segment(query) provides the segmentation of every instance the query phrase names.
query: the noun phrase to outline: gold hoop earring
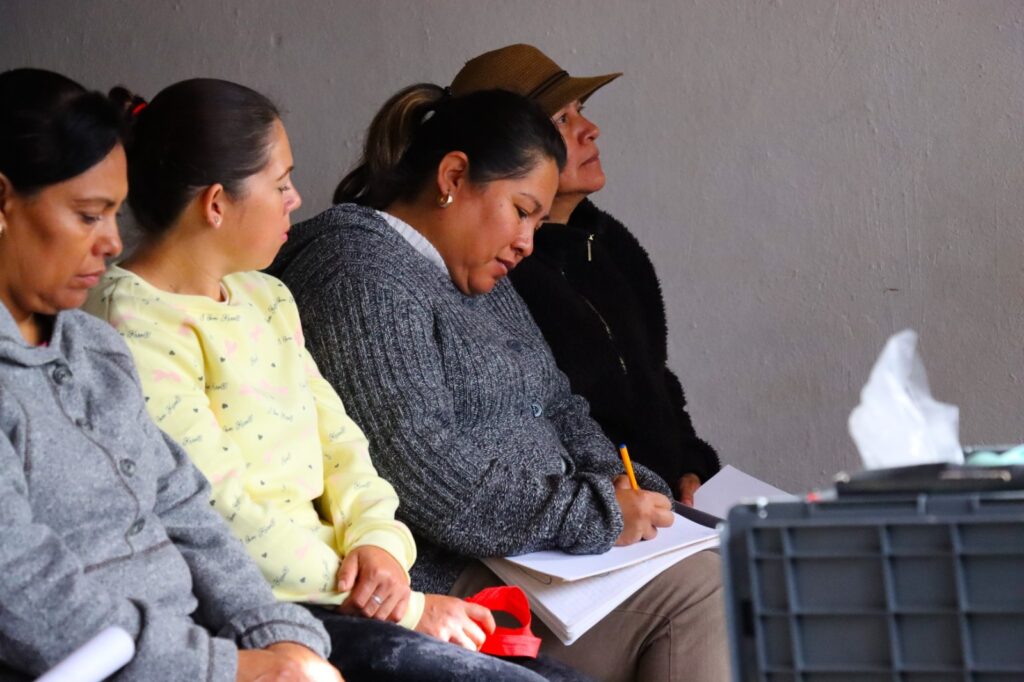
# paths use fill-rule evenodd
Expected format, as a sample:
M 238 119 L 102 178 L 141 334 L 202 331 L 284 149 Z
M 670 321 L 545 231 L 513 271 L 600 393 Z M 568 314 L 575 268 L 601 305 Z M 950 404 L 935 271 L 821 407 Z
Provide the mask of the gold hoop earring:
M 437 203 L 439 207 L 443 209 L 448 207 L 454 202 L 454 198 L 450 190 L 447 190 L 445 194 L 437 198 Z

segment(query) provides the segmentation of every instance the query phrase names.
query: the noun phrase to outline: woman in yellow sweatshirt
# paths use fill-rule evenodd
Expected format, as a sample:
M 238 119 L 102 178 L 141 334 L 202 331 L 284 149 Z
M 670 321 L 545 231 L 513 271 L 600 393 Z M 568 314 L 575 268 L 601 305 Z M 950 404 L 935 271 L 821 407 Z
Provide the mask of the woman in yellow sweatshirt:
M 124 265 L 111 267 L 89 297 L 86 309 L 111 323 L 127 341 L 138 366 L 149 411 L 159 427 L 180 442 L 213 486 L 212 502 L 258 564 L 278 599 L 327 607 L 311 609 L 325 623 L 335 643 L 333 659 L 348 679 L 540 679 L 527 669 L 474 653 L 495 625 L 489 610 L 451 597 L 410 592 L 408 573 L 417 552 L 409 530 L 393 517 L 399 501 L 391 485 L 378 476 L 370 460 L 367 441 L 305 349 L 299 317 L 289 290 L 280 282 L 255 270 L 268 266 L 287 237 L 290 215 L 302 202 L 290 179 L 293 164 L 288 139 L 276 108 L 264 96 L 240 85 L 212 79 L 193 79 L 166 88 L 148 105 L 124 91 L 118 93 L 136 114 L 129 158 L 129 202 L 146 239 Z M 551 677 L 568 678 L 572 674 L 551 667 Z

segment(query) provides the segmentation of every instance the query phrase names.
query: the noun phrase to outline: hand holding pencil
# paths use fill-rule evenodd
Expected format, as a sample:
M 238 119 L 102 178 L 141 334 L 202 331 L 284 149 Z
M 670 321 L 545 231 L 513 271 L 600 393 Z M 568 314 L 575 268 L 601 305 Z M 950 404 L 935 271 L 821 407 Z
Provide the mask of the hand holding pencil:
M 628 545 L 639 541 L 655 538 L 658 528 L 671 526 L 674 520 L 671 501 L 664 495 L 655 492 L 640 490 L 626 446 L 622 445 L 619 450 L 626 474 L 617 476 L 614 481 L 616 497 L 623 517 L 623 529 L 615 543 L 618 546 Z

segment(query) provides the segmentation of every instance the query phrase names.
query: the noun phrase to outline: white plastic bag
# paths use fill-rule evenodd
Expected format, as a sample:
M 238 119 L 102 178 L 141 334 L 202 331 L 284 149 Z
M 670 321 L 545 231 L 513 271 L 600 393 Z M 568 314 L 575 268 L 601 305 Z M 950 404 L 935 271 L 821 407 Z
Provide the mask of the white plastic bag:
M 935 401 L 931 395 L 924 366 L 916 351 L 917 335 L 910 329 L 891 336 L 879 357 L 861 394 L 861 403 L 852 412 L 849 419 L 850 433 L 859 450 L 865 468 L 870 469 L 939 462 L 963 463 L 963 455 L 958 436 L 959 411 L 957 407 Z

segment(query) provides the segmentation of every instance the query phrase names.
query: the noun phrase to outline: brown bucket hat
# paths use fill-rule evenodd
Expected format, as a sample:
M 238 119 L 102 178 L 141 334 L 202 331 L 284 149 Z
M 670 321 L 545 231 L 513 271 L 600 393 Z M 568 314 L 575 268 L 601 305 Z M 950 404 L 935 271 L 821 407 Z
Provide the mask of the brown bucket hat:
M 527 44 L 515 44 L 485 53 L 468 61 L 455 77 L 451 84 L 452 95 L 457 96 L 481 90 L 502 89 L 514 92 L 536 101 L 550 117 L 568 104 L 576 100 L 584 101 L 597 90 L 620 76 L 622 72 L 590 77 L 573 77 L 537 48 Z

